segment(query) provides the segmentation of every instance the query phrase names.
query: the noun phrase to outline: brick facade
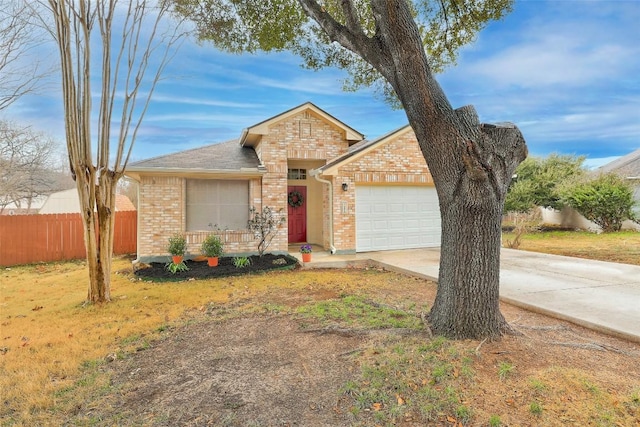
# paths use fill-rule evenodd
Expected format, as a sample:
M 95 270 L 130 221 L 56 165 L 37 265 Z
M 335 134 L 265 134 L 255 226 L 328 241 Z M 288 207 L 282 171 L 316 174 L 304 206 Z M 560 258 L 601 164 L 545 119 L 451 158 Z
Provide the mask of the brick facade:
M 259 210 L 266 205 L 287 216 L 287 185 L 301 185 L 307 187 L 307 242 L 329 249 L 332 240 L 329 231 L 333 228 L 333 245 L 338 252 L 355 252 L 356 231 L 355 226 L 355 193 L 357 185 L 434 185 L 412 130 L 408 127 L 378 141 L 348 157 L 349 144 L 354 142 L 355 131 L 344 126 L 329 116 L 323 116 L 320 109 L 302 108 L 293 113 L 275 117 L 250 129 L 260 129 L 252 135 L 251 145 L 266 170 L 261 177 L 245 177 L 249 182 L 249 205 Z M 138 259 L 145 261 L 167 256 L 167 240 L 173 233 L 184 232 L 186 225 L 186 180 L 191 177 L 186 174 L 170 174 L 165 170 L 155 174 L 146 172 L 140 176 L 138 243 Z M 257 241 L 247 229 L 215 232 L 223 239 L 225 254 L 256 253 Z M 309 175 L 310 171 L 321 167 L 341 156 L 345 159 L 319 177 L 332 183 L 333 203 L 329 200 L 330 187 Z M 200 254 L 200 246 L 208 231 L 186 232 L 189 255 Z M 286 252 L 289 246 L 286 222 L 272 242 L 268 250 Z M 287 180 L 288 168 L 307 169 L 306 180 Z M 334 216 L 330 225 L 330 208 Z M 231 179 L 239 179 L 233 175 L 226 175 Z M 345 192 L 342 188 L 343 183 L 348 186 Z
M 176 233 L 183 232 L 185 221 L 184 214 L 185 192 L 185 179 L 180 177 L 156 176 L 143 176 L 139 182 L 138 231 L 138 241 L 137 248 L 138 254 L 153 255 L 166 254 L 167 238 Z
M 166 249 L 169 237 L 177 233 L 184 233 L 187 240 L 187 253 L 192 256 L 199 254 L 201 245 L 204 239 L 210 232 L 203 231 L 185 232 L 186 224 L 186 181 L 189 177 L 159 176 L 143 176 L 139 184 L 138 235 L 138 257 L 146 261 L 156 260 L 169 256 Z M 254 252 L 256 244 L 253 234 L 245 230 L 221 230 L 215 232 L 223 240 L 225 252 L 230 253 L 249 253 Z M 249 179 L 249 197 L 256 209 L 261 209 L 261 183 L 259 179 Z
M 305 111 L 278 122 L 269 127 L 269 133 L 263 136 L 256 147 L 256 152 L 260 152 L 260 158 L 268 171 L 262 182 L 262 196 L 263 205 L 272 207 L 277 211 L 287 212 L 287 172 L 290 166 L 300 167 L 309 164 L 321 164 L 346 152 L 349 144 L 340 128 L 323 120 L 315 114 Z M 270 249 L 276 251 L 287 251 L 289 246 L 287 230 L 285 227 L 274 239 Z M 307 206 L 314 205 L 320 205 L 322 194 L 313 186 L 308 183 L 299 183 L 307 187 Z M 308 222 L 308 228 L 319 227 L 316 223 Z M 310 243 L 323 244 L 323 241 L 310 241 Z M 307 215 L 312 217 L 312 213 L 308 210 Z M 320 230 L 318 234 L 322 235 L 324 230 Z
M 356 232 L 355 228 L 356 220 L 356 189 L 358 185 L 433 185 L 432 178 L 413 131 L 408 127 L 386 139 L 382 140 L 349 159 L 342 166 L 338 167 L 333 177 L 335 193 L 334 198 L 334 245 L 338 253 L 355 253 L 356 245 Z M 348 191 L 342 191 L 342 183 L 347 183 Z
M 262 178 L 250 180 L 249 193 L 249 205 L 259 210 L 267 206 L 287 216 L 287 186 L 293 184 L 307 186 L 307 214 L 310 219 L 317 219 L 309 222 L 308 242 L 324 246 L 324 226 L 319 219 L 323 217 L 323 186 L 309 176 L 302 182 L 290 182 L 287 178 L 288 167 L 305 168 L 309 171 L 325 164 L 327 160 L 338 156 L 346 152 L 349 144 L 345 137 L 345 132 L 333 123 L 328 122 L 312 112 L 305 111 L 269 125 L 269 132 L 262 136 L 254 148 L 266 170 Z M 200 246 L 208 231 L 186 232 L 186 181 L 189 176 L 146 175 L 140 177 L 138 258 L 144 261 L 158 260 L 167 256 L 166 246 L 169 236 L 179 232 L 187 234 L 188 254 L 192 256 L 200 254 Z M 256 253 L 258 240 L 247 230 L 216 231 L 223 241 L 225 254 Z M 268 250 L 286 252 L 289 244 L 286 222 L 273 240 Z

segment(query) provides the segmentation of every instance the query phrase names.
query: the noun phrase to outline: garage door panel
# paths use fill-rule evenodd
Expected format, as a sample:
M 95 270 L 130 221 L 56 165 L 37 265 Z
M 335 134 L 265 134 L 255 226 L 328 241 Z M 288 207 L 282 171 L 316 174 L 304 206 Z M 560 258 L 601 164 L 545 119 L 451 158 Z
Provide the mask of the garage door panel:
M 384 230 L 388 228 L 388 222 L 385 220 L 375 220 L 371 223 L 373 223 L 373 229 L 374 231 L 379 232 Z
M 437 195 L 434 187 L 372 186 L 358 186 L 356 188 L 356 250 L 360 252 L 378 250 L 432 247 L 440 245 L 441 226 Z
M 389 206 L 388 212 L 393 213 L 401 213 L 403 212 L 405 208 L 403 204 L 401 203 L 393 202 L 395 203 L 390 203 Z
M 403 220 L 399 221 L 403 224 L 403 228 L 406 228 L 407 230 L 411 230 L 413 229 L 418 230 L 426 223 L 419 219 L 408 218 Z
M 388 240 L 386 237 L 382 237 L 378 236 L 380 237 L 375 237 L 372 239 L 372 243 L 377 246 L 378 245 L 384 246 L 388 244 Z
M 413 213 L 417 213 L 421 210 L 420 209 L 419 205 L 416 203 L 405 203 L 399 211 L 404 213 L 406 214 Z
M 374 204 L 371 210 L 372 213 L 377 214 L 382 214 L 387 212 L 389 208 L 387 205 L 383 204 L 375 203 L 377 204 Z

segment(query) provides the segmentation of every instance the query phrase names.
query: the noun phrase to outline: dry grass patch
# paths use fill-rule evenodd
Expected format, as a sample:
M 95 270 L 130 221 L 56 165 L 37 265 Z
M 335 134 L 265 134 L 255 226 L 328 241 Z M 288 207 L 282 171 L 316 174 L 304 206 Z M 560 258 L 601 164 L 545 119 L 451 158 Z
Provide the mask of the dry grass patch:
M 130 352 L 145 348 L 168 327 L 203 318 L 209 305 L 222 305 L 228 302 L 246 300 L 245 312 L 260 310 L 268 303 L 270 289 L 274 286 L 292 291 L 293 305 L 308 302 L 317 286 L 325 294 L 338 295 L 348 288 L 375 286 L 382 279 L 373 272 L 362 271 L 356 281 L 351 276 L 352 272 L 332 272 L 327 278 L 318 280 L 315 272 L 300 272 L 289 274 L 272 273 L 254 276 L 170 283 L 154 283 L 141 281 L 132 275 L 130 258 L 113 259 L 112 302 L 102 306 L 85 306 L 88 271 L 83 262 L 52 263 L 6 268 L 0 272 L 0 326 L 0 389 L 3 393 L 0 415 L 4 425 L 49 425 L 70 408 L 60 408 L 59 393 L 77 385 L 81 372 L 96 365 L 95 361 L 122 357 Z M 260 302 L 254 299 L 257 294 L 264 295 Z M 97 380 L 93 378 L 91 386 L 98 386 Z
M 527 233 L 521 236 L 521 243 L 518 249 L 537 252 L 614 262 L 640 265 L 640 232 L 627 231 L 614 233 L 603 233 L 599 234 L 581 231 L 550 231 L 548 232 L 537 232 Z M 509 241 L 515 238 L 514 233 L 503 233 L 503 241 Z
M 132 281 L 127 271 L 130 267 L 130 259 L 116 259 L 113 270 L 123 270 L 124 274 L 114 274 L 112 281 L 113 302 L 104 306 L 84 306 L 87 284 L 87 272 L 83 263 L 61 263 L 16 267 L 2 271 L 0 288 L 2 313 L 2 347 L 4 354 L 1 359 L 0 389 L 4 390 L 3 416 L 29 420 L 34 413 L 49 410 L 55 406 L 54 392 L 73 384 L 78 375 L 81 362 L 129 351 L 151 336 L 154 329 L 181 316 L 187 307 L 198 304 L 201 299 L 196 293 L 187 291 L 178 284 L 160 286 Z M 228 296 L 221 293 L 212 297 L 224 301 Z
M 155 284 L 136 280 L 131 274 L 128 259 L 115 260 L 111 303 L 103 306 L 83 306 L 86 289 L 86 268 L 81 262 L 19 267 L 0 272 L 2 338 L 0 359 L 1 425 L 124 425 L 268 425 L 278 420 L 307 425 L 375 425 L 518 426 L 591 425 L 636 426 L 640 417 L 639 346 L 502 304 L 503 315 L 524 335 L 504 337 L 500 342 L 452 341 L 430 337 L 416 317 L 432 303 L 436 288 L 432 282 L 378 270 L 302 270 L 232 278 Z

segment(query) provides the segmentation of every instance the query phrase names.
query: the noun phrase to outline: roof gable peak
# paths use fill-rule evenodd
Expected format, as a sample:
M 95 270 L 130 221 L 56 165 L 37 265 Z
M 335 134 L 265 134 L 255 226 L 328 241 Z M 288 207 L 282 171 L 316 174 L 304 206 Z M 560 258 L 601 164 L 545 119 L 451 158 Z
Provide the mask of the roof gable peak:
M 298 106 L 263 121 L 243 130 L 240 140 L 241 145 L 245 145 L 253 147 L 260 141 L 262 135 L 266 135 L 269 131 L 269 127 L 276 123 L 301 113 L 308 112 L 320 119 L 330 123 L 339 128 L 345 133 L 345 139 L 349 141 L 360 141 L 364 139 L 364 135 L 344 123 L 309 101 Z
M 411 126 L 407 124 L 375 139 L 362 141 L 351 146 L 348 152 L 331 161 L 317 170 L 319 172 L 326 175 L 334 175 L 338 170 L 342 166 L 393 140 L 408 132 L 413 130 Z

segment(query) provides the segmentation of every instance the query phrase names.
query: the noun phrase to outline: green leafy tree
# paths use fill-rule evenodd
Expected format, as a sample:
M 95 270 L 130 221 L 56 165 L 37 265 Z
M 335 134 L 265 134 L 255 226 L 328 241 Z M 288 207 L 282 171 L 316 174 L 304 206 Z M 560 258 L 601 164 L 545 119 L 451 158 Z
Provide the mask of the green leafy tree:
M 512 184 L 507 194 L 505 202 L 505 212 L 529 212 L 533 207 L 539 206 L 556 209 L 560 209 L 563 205 L 558 189 L 567 180 L 582 176 L 586 173 L 583 167 L 584 157 L 565 155 L 552 154 L 546 158 L 530 157 L 523 161 L 516 170 L 516 179 Z
M 562 201 L 567 205 L 572 207 L 586 218 L 600 226 L 604 232 L 615 232 L 620 230 L 623 221 L 628 219 L 636 220 L 633 210 L 634 206 L 633 190 L 630 184 L 614 173 L 600 175 L 596 178 L 588 180 L 583 180 L 567 184 L 561 189 Z
M 511 10 L 513 0 L 436 0 L 430 1 L 376 0 L 174 0 L 177 11 L 194 21 L 200 38 L 230 52 L 243 52 L 288 50 L 300 55 L 305 66 L 314 69 L 332 65 L 347 70 L 350 76 L 345 85 L 354 90 L 363 86 L 375 86 L 402 106 L 414 131 L 433 178 L 438 193 L 442 220 L 441 256 L 438 292 L 428 318 L 433 333 L 454 338 L 497 337 L 509 329 L 499 309 L 499 289 L 500 227 L 505 195 L 516 167 L 526 157 L 527 149 L 521 131 L 513 124 L 481 124 L 474 108 L 470 106 L 453 109 L 433 74 L 454 61 L 457 49 L 472 40 L 487 23 L 502 17 Z

